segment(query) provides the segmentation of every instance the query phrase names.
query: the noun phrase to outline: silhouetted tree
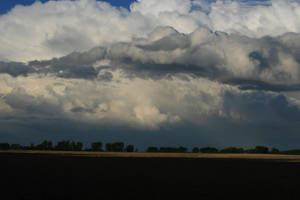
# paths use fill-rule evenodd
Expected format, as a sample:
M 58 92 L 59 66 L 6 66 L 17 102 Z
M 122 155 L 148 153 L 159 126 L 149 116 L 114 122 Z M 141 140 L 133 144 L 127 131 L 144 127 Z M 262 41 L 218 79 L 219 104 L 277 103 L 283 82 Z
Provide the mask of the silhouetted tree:
M 148 147 L 146 151 L 149 152 L 155 153 L 153 152 L 159 152 L 159 149 L 156 147 Z
M 197 147 L 195 147 L 192 149 L 192 153 L 199 153 L 200 151 L 201 150 Z
M 203 147 L 205 148 L 200 148 L 200 152 L 203 153 L 218 153 L 218 149 L 217 149 L 213 147 Z
M 134 152 L 134 145 L 127 145 L 125 149 L 126 152 Z
M 32 147 L 32 143 L 31 145 L 25 146 L 23 146 L 23 150 L 35 150 L 37 148 L 33 145 Z
M 249 153 L 264 154 L 270 153 L 269 152 L 269 151 L 268 147 L 262 146 L 256 146 L 255 149 L 250 149 L 245 152 Z
M 72 150 L 72 146 L 69 140 L 62 140 L 64 141 L 59 141 L 55 147 L 55 151 L 56 150 L 71 151 Z
M 71 141 L 69 145 L 70 145 L 68 148 L 69 150 L 74 151 L 81 151 L 83 147 L 83 144 L 81 142 L 77 142 L 77 143 L 73 141 Z
M 106 143 L 106 144 L 105 148 L 106 152 L 112 152 L 113 150 L 113 145 L 110 143 Z
M 123 152 L 124 150 L 124 143 L 122 142 L 116 142 L 112 144 L 113 150 L 113 152 Z
M 53 149 L 52 142 L 50 141 L 46 141 L 46 140 L 41 143 L 42 144 L 37 145 L 35 149 L 40 150 L 52 150 Z
M 92 148 L 90 149 L 93 151 L 103 151 L 102 148 L 102 142 L 93 142 L 91 145 Z
M 83 147 L 83 143 L 79 142 L 75 143 L 74 141 L 64 140 L 58 142 L 54 149 L 56 150 L 71 151 L 81 151 Z
M 279 154 L 281 152 L 276 148 L 272 148 L 270 152 L 270 153 L 275 154 Z
M 23 148 L 23 146 L 19 144 L 11 144 L 10 147 L 10 149 L 15 150 L 22 150 Z
M 292 149 L 294 150 L 290 150 L 279 152 L 283 154 L 294 155 L 300 155 L 300 149 Z
M 229 147 L 224 149 L 223 149 L 219 152 L 222 153 L 244 153 L 244 149 L 243 148 Z
M 185 147 L 180 146 L 177 150 L 178 153 L 185 153 L 189 150 Z
M 124 143 L 122 142 L 116 142 L 114 143 L 107 143 L 106 146 L 106 151 L 109 152 L 123 152 L 124 150 Z
M 173 147 L 160 147 L 159 151 L 165 153 L 174 153 L 175 151 Z
M 10 148 L 10 147 L 9 143 L 0 143 L 0 150 L 9 150 Z
M 28 148 L 30 150 L 35 150 L 36 146 L 35 148 L 34 142 L 33 144 L 32 142 Z
M 77 142 L 75 147 L 74 150 L 77 151 L 82 151 L 83 147 L 83 143 L 81 142 Z
M 258 153 L 262 153 L 265 154 L 269 153 L 269 151 L 268 147 L 262 146 L 256 146 L 255 150 L 257 154 Z
M 185 153 L 187 152 L 187 148 L 180 146 L 182 147 L 175 148 L 177 147 L 160 147 L 159 152 L 168 153 Z

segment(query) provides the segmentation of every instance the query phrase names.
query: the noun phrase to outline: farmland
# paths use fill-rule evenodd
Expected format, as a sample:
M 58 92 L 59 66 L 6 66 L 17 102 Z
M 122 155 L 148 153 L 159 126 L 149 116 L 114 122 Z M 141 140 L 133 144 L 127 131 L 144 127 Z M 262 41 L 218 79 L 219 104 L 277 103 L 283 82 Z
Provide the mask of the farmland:
M 156 153 L 123 153 L 101 152 L 75 152 L 53 151 L 1 151 L 0 156 L 0 170 L 2 194 L 8 193 L 12 199 L 192 199 L 195 195 L 197 199 L 222 199 L 227 196 L 236 199 L 298 199 L 299 195 L 298 188 L 298 182 L 300 175 L 300 157 L 285 155 L 230 154 Z

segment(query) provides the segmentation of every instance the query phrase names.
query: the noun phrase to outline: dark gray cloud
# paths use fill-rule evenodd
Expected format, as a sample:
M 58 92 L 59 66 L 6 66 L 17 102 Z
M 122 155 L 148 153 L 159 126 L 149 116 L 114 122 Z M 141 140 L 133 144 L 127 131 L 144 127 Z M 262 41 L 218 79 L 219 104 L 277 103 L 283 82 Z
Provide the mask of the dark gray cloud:
M 279 94 L 272 94 L 261 92 L 243 93 L 239 94 L 235 94 L 231 92 L 226 92 L 224 99 L 224 108 L 225 112 L 229 115 L 234 112 L 240 117 L 247 121 L 251 123 L 261 123 L 267 121 L 270 123 L 300 123 L 300 111 L 299 107 L 288 102 L 287 97 L 283 95 Z
M 224 83 L 225 83 L 233 85 L 237 85 L 241 90 L 250 90 L 269 91 L 280 92 L 285 91 L 289 92 L 290 91 L 299 91 L 300 89 L 300 84 L 285 85 L 281 84 L 270 84 L 263 81 L 257 80 L 238 79 L 231 79 L 233 80 L 224 81 Z
M 78 113 L 83 112 L 94 113 L 95 112 L 94 109 L 90 108 L 76 107 L 74 108 L 73 109 L 72 107 L 71 112 Z
M 20 76 L 26 76 L 29 74 L 45 74 L 43 75 L 52 74 L 64 78 L 73 78 L 92 79 L 96 78 L 100 69 L 95 69 L 92 65 L 97 61 L 103 59 L 106 53 L 106 49 L 101 47 L 97 47 L 83 53 L 75 52 L 63 57 L 59 58 L 54 58 L 50 60 L 40 61 L 31 61 L 27 64 L 18 62 L 0 62 L 0 73 L 6 73 L 10 75 L 15 77 Z
M 26 76 L 28 73 L 33 72 L 31 68 L 25 64 L 24 63 L 16 62 L 0 62 L 0 73 L 6 73 L 14 77 L 16 77 L 20 75 Z
M 32 115 L 30 114 L 37 115 L 46 115 L 48 116 L 61 115 L 61 109 L 59 106 L 52 103 L 42 96 L 34 96 L 27 94 L 25 90 L 21 88 L 17 88 L 13 90 L 9 93 L 9 94 L 3 97 L 4 101 L 8 105 L 13 109 L 23 112 L 27 115 Z

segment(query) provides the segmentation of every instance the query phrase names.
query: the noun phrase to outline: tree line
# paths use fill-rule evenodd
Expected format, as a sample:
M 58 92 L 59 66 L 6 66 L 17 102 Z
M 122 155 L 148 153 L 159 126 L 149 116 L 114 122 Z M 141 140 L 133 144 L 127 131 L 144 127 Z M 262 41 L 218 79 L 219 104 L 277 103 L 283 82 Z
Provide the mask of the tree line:
M 37 150 L 58 151 L 87 151 L 104 152 L 102 151 L 111 152 L 133 152 L 138 150 L 136 149 L 135 149 L 134 145 L 126 145 L 122 142 L 107 143 L 106 142 L 105 147 L 102 142 L 92 142 L 89 148 L 83 148 L 83 143 L 81 142 L 76 142 L 68 140 L 61 140 L 63 141 L 59 141 L 55 146 L 52 141 L 44 141 L 40 144 L 36 145 L 32 144 L 25 146 L 18 144 L 0 143 L 0 150 Z
M 281 153 L 278 149 L 274 148 L 270 149 L 268 147 L 262 146 L 256 146 L 255 148 L 251 149 L 246 149 L 234 147 L 228 147 L 220 150 L 214 147 L 201 147 L 203 148 L 196 147 L 192 148 L 191 153 L 244 153 L 263 154 L 269 154 L 269 153 L 273 154 L 277 154 Z M 172 147 L 159 147 L 161 148 L 153 147 L 148 147 L 147 152 L 162 152 L 166 153 L 170 152 L 175 153 L 185 153 L 189 152 L 187 148 L 183 147 L 174 148 Z
M 126 145 L 122 142 L 107 143 L 105 144 L 99 141 L 91 143 L 89 148 L 84 148 L 83 142 L 76 142 L 68 140 L 64 140 L 60 141 L 55 144 L 51 141 L 46 140 L 41 143 L 36 145 L 32 144 L 28 145 L 13 144 L 5 143 L 0 143 L 0 150 L 36 150 L 59 151 L 81 151 L 104 152 L 138 152 L 138 149 L 133 145 Z M 297 149 L 285 151 L 281 151 L 276 148 L 269 148 L 265 146 L 257 146 L 254 148 L 248 149 L 233 147 L 229 147 L 222 149 L 218 149 L 214 147 L 193 147 L 190 152 L 188 148 L 182 146 L 176 147 L 159 147 L 151 146 L 146 149 L 146 152 L 153 153 L 239 153 L 262 154 L 287 154 L 300 155 L 300 150 Z

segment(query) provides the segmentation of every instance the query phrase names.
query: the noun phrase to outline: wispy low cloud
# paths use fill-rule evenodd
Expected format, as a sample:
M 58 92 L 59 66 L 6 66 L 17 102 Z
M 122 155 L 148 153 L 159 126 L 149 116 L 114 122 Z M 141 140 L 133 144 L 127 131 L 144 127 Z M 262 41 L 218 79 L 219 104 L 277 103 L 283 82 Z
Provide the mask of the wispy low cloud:
M 289 1 L 285 4 L 279 0 L 262 3 L 257 2 L 253 3 L 230 1 L 216 1 L 218 2 L 179 0 L 141 0 L 132 4 L 130 10 L 115 8 L 106 3 L 89 0 L 78 1 L 51 1 L 45 4 L 36 3 L 28 7 L 16 7 L 12 12 L 0 17 L 0 90 L 0 139 L 24 137 L 33 138 L 62 138 L 88 135 L 92 134 L 95 138 L 107 133 L 105 137 L 132 138 L 132 133 L 139 133 L 134 137 L 142 137 L 139 144 L 145 144 L 146 138 L 173 144 L 183 141 L 188 145 L 195 144 L 196 139 L 206 141 L 206 144 L 228 145 L 239 144 L 268 144 L 283 147 L 292 146 L 298 137 L 297 132 L 300 127 L 300 35 L 297 21 L 284 22 L 297 16 L 299 4 L 295 1 Z M 279 14 L 284 11 L 290 14 L 285 16 Z

